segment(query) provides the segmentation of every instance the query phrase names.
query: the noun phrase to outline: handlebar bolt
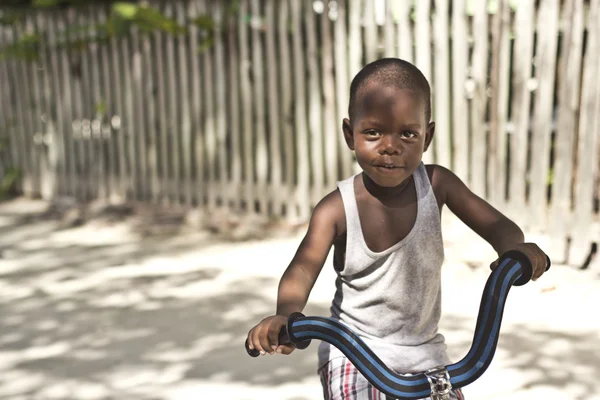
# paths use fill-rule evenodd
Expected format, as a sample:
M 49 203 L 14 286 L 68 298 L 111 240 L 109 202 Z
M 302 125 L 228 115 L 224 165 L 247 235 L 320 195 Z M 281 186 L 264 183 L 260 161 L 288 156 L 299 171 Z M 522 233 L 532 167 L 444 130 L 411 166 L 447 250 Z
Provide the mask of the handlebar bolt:
M 426 371 L 425 374 L 430 384 L 431 392 L 431 400 L 450 400 L 450 394 L 452 386 L 448 372 L 445 367 L 440 367 Z

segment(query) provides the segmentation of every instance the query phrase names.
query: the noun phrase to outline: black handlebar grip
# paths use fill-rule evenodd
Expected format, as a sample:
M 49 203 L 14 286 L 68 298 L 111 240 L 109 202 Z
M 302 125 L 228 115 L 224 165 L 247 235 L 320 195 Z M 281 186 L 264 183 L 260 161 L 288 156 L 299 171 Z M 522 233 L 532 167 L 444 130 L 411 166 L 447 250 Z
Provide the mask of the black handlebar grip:
M 298 341 L 293 342 L 288 332 L 290 325 L 295 321 L 300 318 L 304 318 L 305 317 L 302 313 L 296 312 L 291 314 L 288 318 L 287 324 L 282 327 L 278 335 L 278 343 L 282 345 L 286 345 L 293 344 L 298 349 L 303 349 L 307 348 L 310 344 L 312 340 Z M 245 347 L 248 354 L 252 357 L 257 357 L 261 354 L 258 350 L 249 348 L 248 342 L 246 339 L 245 343 Z
M 520 278 L 515 281 L 514 286 L 520 286 L 525 284 L 531 280 L 533 274 L 533 270 L 531 262 L 527 256 L 523 252 L 516 250 L 511 250 L 504 253 L 500 260 L 501 264 L 505 259 L 509 258 L 514 260 L 520 263 L 522 270 L 522 274 Z M 551 264 L 550 258 L 546 255 L 547 262 L 546 271 L 550 268 Z
M 292 343 L 288 335 L 287 330 L 287 325 L 284 325 L 281 329 L 278 335 L 278 343 L 283 345 L 287 345 Z M 247 339 L 245 342 L 245 348 L 248 354 L 252 357 L 257 357 L 261 354 L 260 353 L 257 349 L 250 349 L 249 346 Z

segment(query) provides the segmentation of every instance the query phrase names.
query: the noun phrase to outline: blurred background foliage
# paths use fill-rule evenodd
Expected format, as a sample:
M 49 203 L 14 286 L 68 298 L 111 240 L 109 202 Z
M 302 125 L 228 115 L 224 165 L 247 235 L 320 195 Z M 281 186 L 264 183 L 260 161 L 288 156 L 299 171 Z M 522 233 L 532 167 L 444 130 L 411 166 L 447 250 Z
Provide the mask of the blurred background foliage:
M 85 48 L 90 43 L 106 43 L 113 38 L 127 37 L 134 26 L 141 35 L 159 31 L 174 35 L 188 35 L 190 25 L 194 25 L 200 30 L 203 40 L 199 43 L 198 51 L 208 48 L 212 43 L 215 30 L 217 26 L 210 15 L 200 15 L 194 18 L 187 18 L 184 24 L 180 24 L 173 18 L 166 15 L 159 9 L 144 2 L 133 2 L 98 0 L 8 0 L 2 2 L 0 9 L 0 25 L 15 27 L 26 22 L 24 18 L 34 10 L 63 10 L 69 8 L 88 7 L 93 4 L 105 4 L 109 9 L 108 17 L 106 22 L 92 26 L 71 24 L 62 32 L 58 32 L 57 36 L 53 42 L 48 41 L 46 32 L 31 34 L 22 33 L 14 36 L 13 41 L 0 47 L 0 59 L 10 58 L 34 61 L 40 57 L 40 45 L 44 39 L 46 44 L 53 49 L 58 49 L 67 46 L 71 49 Z M 236 14 L 239 8 L 239 0 L 226 0 L 224 19 Z

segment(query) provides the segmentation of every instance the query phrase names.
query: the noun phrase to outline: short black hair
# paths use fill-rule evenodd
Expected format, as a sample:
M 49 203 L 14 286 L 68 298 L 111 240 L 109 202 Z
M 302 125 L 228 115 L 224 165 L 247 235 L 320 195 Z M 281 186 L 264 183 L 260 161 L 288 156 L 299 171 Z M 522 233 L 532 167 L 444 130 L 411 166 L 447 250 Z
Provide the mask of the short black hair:
M 358 91 L 368 83 L 374 80 L 383 85 L 396 87 L 402 89 L 409 89 L 414 90 L 423 95 L 423 99 L 426 103 L 425 107 L 426 119 L 429 123 L 431 116 L 431 91 L 429 83 L 423 74 L 416 66 L 409 62 L 398 58 L 382 58 L 367 64 L 353 79 L 350 88 L 350 97 L 348 113 L 351 121 L 354 113 L 354 106 Z

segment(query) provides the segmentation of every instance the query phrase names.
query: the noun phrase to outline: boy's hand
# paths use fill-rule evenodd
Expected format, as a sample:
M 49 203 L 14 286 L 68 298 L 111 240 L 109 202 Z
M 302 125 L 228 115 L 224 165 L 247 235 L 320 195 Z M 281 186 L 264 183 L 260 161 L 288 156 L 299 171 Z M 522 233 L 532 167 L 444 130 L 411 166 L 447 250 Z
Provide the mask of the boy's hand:
M 286 355 L 292 353 L 295 348 L 293 345 L 280 345 L 278 342 L 278 336 L 280 331 L 287 323 L 287 318 L 280 315 L 274 315 L 264 319 L 257 325 L 249 331 L 247 340 L 250 349 L 257 349 L 261 355 L 277 353 Z
M 531 263 L 532 267 L 532 280 L 535 281 L 546 271 L 547 266 L 547 255 L 534 243 L 520 243 L 513 246 L 505 251 L 516 250 L 521 252 L 527 256 Z M 489 266 L 493 271 L 499 264 L 500 257 Z

